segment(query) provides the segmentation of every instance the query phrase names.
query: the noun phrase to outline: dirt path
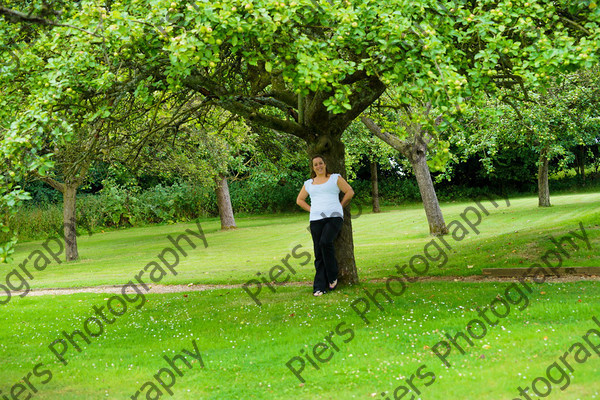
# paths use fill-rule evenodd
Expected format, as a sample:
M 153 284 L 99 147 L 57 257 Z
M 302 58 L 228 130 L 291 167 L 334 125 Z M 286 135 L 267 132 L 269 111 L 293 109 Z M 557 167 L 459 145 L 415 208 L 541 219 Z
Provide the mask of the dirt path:
M 81 293 L 107 293 L 116 294 L 121 292 L 121 286 L 117 285 L 107 285 L 103 286 L 70 288 L 31 289 L 29 296 L 57 295 L 67 295 Z M 224 289 L 241 289 L 241 284 L 228 285 L 206 284 L 190 284 L 188 285 L 151 285 L 150 293 L 160 294 L 169 293 L 189 292 Z M 516 278 L 510 278 L 492 277 L 475 275 L 473 276 L 452 276 L 430 277 L 418 277 L 416 281 L 423 282 L 496 282 L 503 283 L 516 281 Z M 600 281 L 600 276 L 588 276 L 566 275 L 559 277 L 546 277 L 546 282 L 557 283 L 563 282 L 586 281 Z M 289 282 L 282 286 L 311 286 L 312 282 Z M 384 278 L 372 279 L 366 282 L 386 282 Z

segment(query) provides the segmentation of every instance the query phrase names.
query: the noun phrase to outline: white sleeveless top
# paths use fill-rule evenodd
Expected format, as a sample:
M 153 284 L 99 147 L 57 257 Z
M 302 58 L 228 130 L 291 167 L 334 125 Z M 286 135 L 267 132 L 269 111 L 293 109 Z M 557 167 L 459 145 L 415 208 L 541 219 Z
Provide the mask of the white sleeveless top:
M 340 188 L 336 185 L 340 174 L 331 174 L 328 180 L 322 184 L 313 185 L 313 179 L 306 180 L 304 183 L 304 187 L 310 196 L 311 202 L 310 221 L 314 221 L 332 217 L 343 217 L 343 210 L 339 198 Z

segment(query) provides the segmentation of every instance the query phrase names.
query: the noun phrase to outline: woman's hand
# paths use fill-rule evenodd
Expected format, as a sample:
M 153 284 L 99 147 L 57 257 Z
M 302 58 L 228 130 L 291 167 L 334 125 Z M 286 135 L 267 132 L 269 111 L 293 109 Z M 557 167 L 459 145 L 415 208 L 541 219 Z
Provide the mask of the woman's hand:
M 296 202 L 300 207 L 306 211 L 310 212 L 311 208 L 309 204 L 305 201 L 308 196 L 308 193 L 303 185 L 301 190 L 297 198 Z
M 344 196 L 341 202 L 342 208 L 344 208 L 347 206 L 354 195 L 355 194 L 353 190 L 346 180 L 340 176 L 339 175 L 337 183 L 338 187 L 344 194 Z

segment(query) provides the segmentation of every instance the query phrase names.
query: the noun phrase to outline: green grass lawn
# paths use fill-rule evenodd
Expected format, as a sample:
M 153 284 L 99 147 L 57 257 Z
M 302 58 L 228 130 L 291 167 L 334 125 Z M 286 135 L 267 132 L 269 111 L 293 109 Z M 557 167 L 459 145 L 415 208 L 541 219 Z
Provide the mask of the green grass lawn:
M 30 297 L 12 302 L 1 310 L 5 316 L 0 336 L 0 389 L 6 390 L 40 362 L 53 373 L 52 379 L 44 385 L 39 377 L 30 379 L 39 391 L 35 399 L 127 399 L 166 364 L 162 355 L 173 357 L 184 349 L 193 350 L 192 339 L 196 342 L 204 364 L 196 363 L 189 369 L 182 365 L 183 377 L 178 377 L 173 389 L 175 399 L 355 399 L 382 398 L 377 393 L 391 393 L 425 363 L 424 372 L 435 373 L 436 380 L 427 388 L 417 378 L 414 383 L 425 399 L 511 399 L 517 396 L 517 385 L 530 386 L 533 379 L 544 375 L 547 368 L 593 327 L 592 316 L 600 317 L 600 289 L 595 282 L 558 283 L 535 286 L 528 298 L 529 304 L 516 302 L 509 315 L 471 346 L 465 345 L 465 355 L 454 349 L 446 359 L 452 365 L 448 369 L 430 350 L 448 333 L 455 335 L 477 316 L 476 306 L 485 307 L 498 295 L 503 296 L 508 284 L 428 282 L 412 284 L 403 296 L 394 297 L 393 305 L 381 299 L 382 312 L 373 304 L 366 324 L 351 307 L 352 302 L 381 287 L 374 283 L 351 287 L 315 300 L 306 289 L 286 287 L 265 295 L 265 303 L 261 308 L 255 305 L 240 291 L 224 289 L 187 294 L 148 295 L 149 301 L 139 310 L 129 310 L 89 344 L 83 344 L 80 354 L 72 346 L 65 354 L 68 365 L 61 364 L 47 346 L 61 336 L 60 332 L 81 329 L 84 319 L 93 314 L 91 306 L 106 304 L 107 295 L 82 294 L 69 296 Z M 600 399 L 600 357 L 593 353 L 585 363 L 574 365 L 569 386 L 563 391 L 556 389 L 551 399 Z M 332 341 L 339 347 L 328 362 L 320 363 L 318 371 L 306 361 L 303 386 L 285 364 L 303 350 L 308 353 L 333 330 Z M 351 329 L 355 335 L 334 333 L 340 323 L 340 331 Z
M 596 282 L 530 284 L 532 291 L 510 305 L 510 313 L 470 346 L 463 342 L 465 354 L 451 346 L 448 369 L 432 351 L 446 336 L 464 332 L 478 317 L 477 307 L 486 307 L 499 298 L 507 298 L 507 283 L 420 282 L 409 285 L 405 293 L 389 304 L 380 293 L 377 298 L 383 311 L 365 294 L 387 289 L 382 279 L 395 273 L 394 265 L 406 263 L 431 240 L 421 206 L 386 208 L 379 214 L 365 213 L 354 220 L 355 252 L 361 280 L 381 279 L 342 289 L 320 298 L 312 298 L 310 286 L 279 286 L 274 294 L 263 287 L 260 308 L 239 288 L 172 294 L 146 294 L 147 304 L 132 302 L 114 324 L 103 324 L 103 331 L 88 344 L 77 338 L 81 352 L 68 343 L 64 366 L 47 347 L 66 332 L 82 329 L 94 306 L 106 306 L 112 294 L 85 294 L 14 298 L 7 305 L 0 305 L 0 398 L 23 385 L 18 399 L 23 399 L 87 399 L 129 399 L 166 364 L 163 355 L 173 357 L 196 343 L 203 359 L 176 377 L 173 399 L 394 399 L 394 389 L 402 400 L 400 388 L 410 381 L 421 394 L 414 399 L 518 399 L 518 385 L 531 386 L 534 379 L 547 376 L 546 369 L 595 325 L 591 317 L 600 318 L 600 285 Z M 490 211 L 479 224 L 480 235 L 471 232 L 460 242 L 445 237 L 452 246 L 445 268 L 430 268 L 429 275 L 476 275 L 485 267 L 529 266 L 554 247 L 549 235 L 558 238 L 578 230 L 580 221 L 587 232 L 591 250 L 580 240 L 579 250 L 571 252 L 563 266 L 598 266 L 600 238 L 600 195 L 596 194 L 553 196 L 553 208 L 539 209 L 535 198 L 519 198 Z M 267 271 L 299 244 L 312 253 L 306 213 L 240 218 L 237 231 L 220 232 L 218 219 L 200 220 L 209 246 L 188 250 L 188 257 L 180 259 L 177 276 L 167 275 L 162 283 L 242 283 Z M 196 224 L 173 224 L 101 233 L 79 238 L 81 261 L 65 264 L 52 263 L 42 272 L 34 271 L 33 287 L 68 287 L 126 283 L 168 244 L 167 235 L 177 235 L 188 229 L 196 230 Z M 585 362 L 574 362 L 564 391 L 554 385 L 548 399 L 600 399 L 600 355 L 591 350 Z M 304 357 L 329 339 L 335 343 L 328 362 L 314 361 L 318 370 Z M 41 242 L 19 243 L 13 264 L 1 266 L 2 276 L 20 264 Z M 447 223 L 457 219 L 470 202 L 441 204 Z M 299 267 L 301 259 L 291 260 L 298 273 L 291 278 L 295 281 L 312 280 L 312 262 Z M 302 384 L 285 365 L 296 356 L 291 366 L 305 365 Z M 369 303 L 368 324 L 356 312 Z M 436 379 L 431 383 L 422 375 L 429 373 Z M 590 339 L 600 346 L 600 336 Z

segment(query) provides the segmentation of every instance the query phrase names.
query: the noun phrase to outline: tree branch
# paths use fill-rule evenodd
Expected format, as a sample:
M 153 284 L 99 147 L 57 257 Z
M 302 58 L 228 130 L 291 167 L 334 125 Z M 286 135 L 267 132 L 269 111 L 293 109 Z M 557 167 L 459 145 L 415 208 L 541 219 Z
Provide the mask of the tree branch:
M 219 100 L 218 104 L 225 109 L 246 119 L 252 123 L 257 123 L 260 125 L 279 131 L 291 134 L 300 138 L 306 139 L 307 135 L 300 125 L 296 121 L 285 120 L 272 116 L 263 114 L 259 112 L 253 107 L 247 106 L 240 102 L 224 99 L 226 100 Z
M 65 187 L 64 183 L 59 182 L 52 178 L 47 176 L 42 176 L 38 174 L 36 174 L 38 178 L 39 179 L 48 184 L 55 189 L 61 192 L 62 193 L 64 193 Z
M 271 97 L 277 100 L 286 104 L 287 106 L 292 107 L 296 107 L 297 105 L 297 96 L 294 95 L 290 93 L 285 93 L 281 91 L 272 91 L 270 92 L 265 94 L 264 97 Z
M 373 121 L 369 118 L 365 116 L 361 116 L 361 121 L 369 131 L 389 145 L 396 150 L 401 152 L 404 156 L 408 158 L 410 154 L 410 146 L 399 138 L 394 135 L 382 131 L 380 127 Z
M 279 131 L 291 134 L 306 140 L 307 136 L 305 132 L 299 124 L 295 121 L 286 120 L 273 116 L 264 114 L 257 111 L 258 107 L 254 107 L 244 104 L 244 98 L 240 98 L 242 101 L 232 98 L 230 94 L 223 88 L 199 75 L 192 75 L 185 79 L 184 84 L 190 88 L 212 99 L 217 104 L 223 108 L 246 119 L 251 122 Z M 258 106 L 260 104 L 250 98 L 246 101 L 251 101 Z M 276 99 L 268 99 L 273 103 Z M 280 107 L 283 103 L 279 102 Z M 290 111 L 288 107 L 287 111 Z
M 590 31 L 576 22 L 571 20 L 570 19 L 563 16 L 560 16 L 560 19 L 570 24 L 576 28 L 582 31 L 587 35 L 591 36 L 592 34 Z
M 366 72 L 363 70 L 359 70 L 357 72 L 356 70 L 353 74 L 346 76 L 343 80 L 339 81 L 343 84 L 351 84 L 367 78 Z
M 506 98 L 509 96 L 504 96 L 502 99 L 503 102 L 507 104 L 514 110 L 517 115 L 519 120 L 523 121 L 524 119 L 524 118 L 518 107 L 511 101 Z
M 386 87 L 377 77 L 372 76 L 366 83 L 364 88 L 354 93 L 350 96 L 350 103 L 353 107 L 347 112 L 340 115 L 341 123 L 342 126 L 347 126 L 355 119 L 385 91 Z
M 65 27 L 75 29 L 95 37 L 101 37 L 101 36 L 76 26 L 61 23 L 43 18 L 43 17 L 27 14 L 14 10 L 1 6 L 0 7 L 0 15 L 4 15 L 9 22 L 14 22 L 14 21 L 26 23 L 31 23 L 46 26 Z

